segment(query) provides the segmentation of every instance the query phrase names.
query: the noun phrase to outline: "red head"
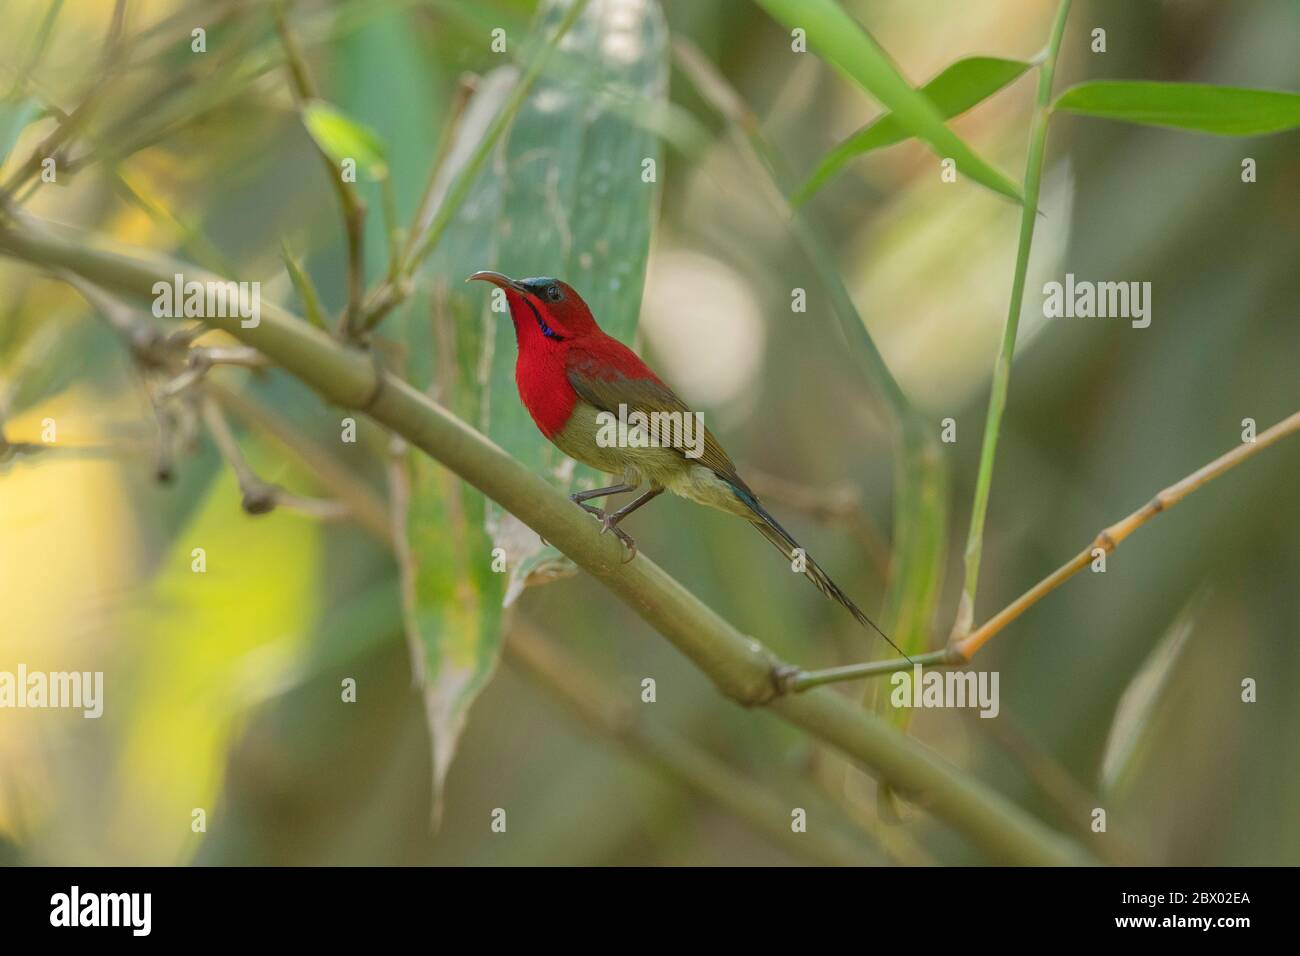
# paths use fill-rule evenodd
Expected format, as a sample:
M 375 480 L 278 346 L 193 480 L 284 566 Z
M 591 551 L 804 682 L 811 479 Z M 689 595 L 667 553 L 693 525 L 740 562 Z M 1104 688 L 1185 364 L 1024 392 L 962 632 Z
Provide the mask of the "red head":
M 550 349 L 563 347 L 563 343 L 600 331 L 588 307 L 575 290 L 563 281 L 548 277 L 514 280 L 498 272 L 480 271 L 466 279 L 488 281 L 504 290 L 515 329 L 520 350 L 537 348 Z

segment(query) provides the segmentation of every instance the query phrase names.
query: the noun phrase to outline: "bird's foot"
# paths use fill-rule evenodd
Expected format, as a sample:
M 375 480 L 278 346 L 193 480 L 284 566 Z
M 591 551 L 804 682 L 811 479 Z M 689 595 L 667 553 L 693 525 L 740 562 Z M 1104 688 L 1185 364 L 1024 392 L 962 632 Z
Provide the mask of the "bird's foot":
M 606 512 L 600 508 L 592 505 L 586 504 L 577 492 L 569 495 L 570 500 L 585 511 L 602 519 L 605 519 Z
M 569 496 L 571 500 L 585 511 L 599 519 L 601 523 L 601 534 L 611 532 L 623 543 L 626 554 L 622 563 L 628 563 L 636 556 L 637 546 L 634 539 L 618 527 L 618 523 L 622 516 L 618 516 L 612 512 L 587 504 L 576 493 Z
M 602 513 L 601 518 L 602 527 L 601 534 L 611 532 L 623 543 L 626 553 L 622 563 L 626 564 L 633 560 L 637 553 L 637 546 L 634 539 L 617 525 L 618 520 L 614 515 Z

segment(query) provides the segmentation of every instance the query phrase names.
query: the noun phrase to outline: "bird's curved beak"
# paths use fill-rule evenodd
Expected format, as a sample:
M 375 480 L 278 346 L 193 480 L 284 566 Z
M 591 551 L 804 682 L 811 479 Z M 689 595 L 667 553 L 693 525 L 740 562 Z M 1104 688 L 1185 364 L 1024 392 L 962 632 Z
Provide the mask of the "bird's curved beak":
M 478 271 L 467 277 L 466 282 L 477 280 L 486 281 L 504 289 L 510 289 L 521 294 L 528 292 L 523 286 L 515 280 L 501 273 L 492 271 Z

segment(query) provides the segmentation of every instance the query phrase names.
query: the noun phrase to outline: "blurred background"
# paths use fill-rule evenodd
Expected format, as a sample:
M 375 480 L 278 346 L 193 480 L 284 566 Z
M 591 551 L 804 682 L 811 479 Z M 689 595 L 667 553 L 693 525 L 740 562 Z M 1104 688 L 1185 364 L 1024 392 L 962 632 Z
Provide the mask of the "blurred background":
M 370 520 L 328 520 L 328 508 L 246 514 L 237 477 L 187 393 L 166 405 L 101 308 L 30 266 L 0 259 L 0 410 L 7 441 L 40 443 L 45 420 L 57 422 L 57 447 L 0 461 L 0 669 L 104 671 L 106 712 L 0 710 L 0 860 L 36 864 L 625 864 L 980 863 L 978 851 L 920 810 L 878 799 L 874 781 L 767 712 L 737 708 L 626 606 L 529 540 L 527 569 L 482 583 L 488 552 L 519 531 L 430 463 L 412 463 L 411 545 L 424 560 L 414 643 L 404 639 L 399 564 L 385 538 L 391 482 L 388 435 L 360 418 L 356 443 L 340 441 L 340 411 L 280 372 L 219 366 L 206 377 L 251 472 L 311 502 L 343 498 Z M 474 268 L 566 277 L 706 420 L 776 515 L 870 614 L 884 606 L 897 479 L 891 419 L 831 318 L 828 294 L 792 232 L 787 206 L 682 62 L 696 50 L 752 110 L 793 183 L 802 181 L 833 146 L 879 113 L 877 104 L 814 55 L 792 55 L 789 32 L 757 5 L 737 0 L 592 1 L 614 43 L 585 19 L 537 87 L 381 335 L 380 351 L 419 385 L 559 483 L 569 477 L 523 425 L 510 376 L 514 343 L 461 279 Z M 989 513 L 976 620 L 986 619 L 1158 491 L 1239 443 L 1245 417 L 1264 429 L 1299 406 L 1300 132 L 1235 140 L 1059 114 L 1052 120 L 1042 205 Z M 1300 863 L 1300 595 L 1300 442 L 1290 439 L 1211 484 L 1122 544 L 1102 574 L 1081 573 L 993 640 L 973 665 L 1001 673 L 1001 716 L 989 721 L 956 711 L 918 711 L 906 730 L 1106 860 L 1183 865 Z M 263 299 L 306 311 L 282 245 L 335 316 L 345 303 L 346 246 L 333 191 L 296 106 L 271 3 L 131 0 L 119 40 L 108 40 L 114 4 L 10 0 L 0 45 L 0 89 L 67 113 L 102 87 L 53 182 L 22 196 L 29 213 L 261 284 Z M 954 617 L 984 414 L 1015 261 L 1018 208 L 972 182 L 943 183 L 928 148 L 911 140 L 852 161 L 803 207 L 887 361 L 926 421 L 956 420 L 932 517 L 942 537 L 929 646 L 942 647 Z M 451 152 L 437 195 L 495 112 L 537 20 L 554 25 L 561 10 L 513 0 L 300 0 L 287 16 L 319 94 L 382 141 L 398 221 L 411 221 L 436 158 Z M 1056 89 L 1093 77 L 1175 80 L 1300 90 L 1300 13 L 1293 2 L 1078 0 L 1065 35 Z M 641 548 L 740 629 L 806 668 L 881 656 L 881 643 L 801 581 L 743 524 L 679 500 L 662 500 L 627 523 Z M 914 85 L 973 53 L 1028 60 L 1044 47 L 1055 5 L 1044 0 L 845 2 Z M 1036 75 L 1031 71 L 951 124 L 982 156 L 1020 180 Z M 1070 272 L 1082 279 L 1150 281 L 1153 322 L 1042 317 L 1042 284 Z M 387 250 L 380 185 L 363 175 L 368 279 L 383 280 Z M 467 660 L 468 685 L 426 701 L 411 671 Z M 47 111 L 16 128 L 4 182 L 60 122 Z M 584 54 L 627 84 L 611 93 L 570 67 Z M 808 810 L 810 841 L 787 838 L 792 807 Z M 1107 808 L 1108 832 L 1091 833 L 1092 808 Z M 1242 158 L 1257 160 L 1258 182 L 1241 183 Z M 642 183 L 641 156 L 657 159 L 655 183 Z M 792 289 L 808 290 L 808 311 L 791 311 Z M 1241 703 L 1243 679 L 1257 682 L 1258 702 Z M 1106 53 L 1090 50 L 1095 27 L 1106 29 Z

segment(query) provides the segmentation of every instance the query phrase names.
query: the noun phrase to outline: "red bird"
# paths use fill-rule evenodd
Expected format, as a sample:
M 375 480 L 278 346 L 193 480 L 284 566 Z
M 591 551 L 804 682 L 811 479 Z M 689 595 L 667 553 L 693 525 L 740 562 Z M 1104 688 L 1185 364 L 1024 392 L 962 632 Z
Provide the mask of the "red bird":
M 814 583 L 821 592 L 841 604 L 862 624 L 896 645 L 862 612 L 763 507 L 712 434 L 699 425 L 703 441 L 685 442 L 682 428 L 673 434 L 677 441 L 652 443 L 645 425 L 628 428 L 622 441 L 610 441 L 610 421 L 620 416 L 628 422 L 681 421 L 698 422 L 698 417 L 626 346 L 601 331 L 583 299 L 565 282 L 546 277 L 515 280 L 497 272 L 479 271 L 466 280 L 484 280 L 503 289 L 517 337 L 516 380 L 521 400 L 542 434 L 569 457 L 622 480 L 617 484 L 571 494 L 571 500 L 602 521 L 602 532 L 613 532 L 629 550 L 628 561 L 636 555 L 635 541 L 618 526 L 625 517 L 666 490 L 699 503 L 744 517 Z M 585 503 L 591 499 L 634 491 L 648 482 L 648 490 L 616 511 L 606 511 Z

